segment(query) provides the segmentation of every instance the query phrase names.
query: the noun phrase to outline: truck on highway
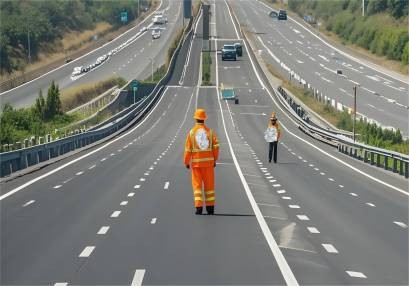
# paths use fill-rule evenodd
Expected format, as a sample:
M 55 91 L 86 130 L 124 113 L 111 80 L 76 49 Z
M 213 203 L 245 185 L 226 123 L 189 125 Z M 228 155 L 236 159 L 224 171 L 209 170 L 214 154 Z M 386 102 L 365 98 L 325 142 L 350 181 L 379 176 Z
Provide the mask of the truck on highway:
M 225 59 L 230 59 L 236 61 L 237 57 L 237 52 L 236 48 L 234 44 L 225 44 L 222 49 L 221 52 L 222 57 L 222 61 L 227 60 Z
M 234 100 L 235 104 L 239 104 L 239 99 L 233 88 L 233 87 L 225 85 L 226 84 L 221 83 L 220 89 L 220 93 L 221 99 L 226 100 Z

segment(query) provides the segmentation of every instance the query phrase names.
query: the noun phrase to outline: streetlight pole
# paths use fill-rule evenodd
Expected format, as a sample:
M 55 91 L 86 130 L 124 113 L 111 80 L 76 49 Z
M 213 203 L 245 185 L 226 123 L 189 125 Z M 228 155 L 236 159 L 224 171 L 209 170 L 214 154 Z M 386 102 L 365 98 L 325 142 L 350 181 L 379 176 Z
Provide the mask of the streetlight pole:
M 356 132 L 356 127 L 355 129 L 356 123 L 356 97 L 357 87 L 356 84 L 353 88 L 354 94 L 354 112 L 353 129 L 353 141 L 355 144 Z
M 362 0 L 362 17 L 366 16 L 365 15 L 365 0 Z
M 151 63 L 151 80 L 153 83 L 153 58 L 150 57 Z

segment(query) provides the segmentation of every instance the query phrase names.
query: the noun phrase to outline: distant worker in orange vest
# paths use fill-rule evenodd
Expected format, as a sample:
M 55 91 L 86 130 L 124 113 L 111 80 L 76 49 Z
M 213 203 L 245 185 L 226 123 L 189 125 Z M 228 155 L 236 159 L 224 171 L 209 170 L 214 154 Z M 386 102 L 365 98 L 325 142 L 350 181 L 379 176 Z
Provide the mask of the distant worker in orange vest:
M 277 156 L 278 140 L 280 139 L 281 135 L 281 131 L 275 112 L 272 112 L 271 116 L 269 121 L 267 130 L 265 132 L 265 139 L 269 144 L 269 164 L 273 158 L 275 164 L 276 162 L 277 164 Z
M 191 168 L 194 203 L 196 210 L 195 214 L 202 214 L 203 208 L 203 204 L 202 183 L 204 186 L 204 195 L 207 214 L 212 215 L 214 214 L 215 199 L 215 193 L 214 170 L 219 153 L 219 145 L 217 137 L 213 130 L 207 127 L 203 122 L 208 118 L 204 109 L 197 109 L 194 115 L 194 119 L 196 119 L 196 123 L 187 136 L 185 144 L 184 163 L 187 169 Z

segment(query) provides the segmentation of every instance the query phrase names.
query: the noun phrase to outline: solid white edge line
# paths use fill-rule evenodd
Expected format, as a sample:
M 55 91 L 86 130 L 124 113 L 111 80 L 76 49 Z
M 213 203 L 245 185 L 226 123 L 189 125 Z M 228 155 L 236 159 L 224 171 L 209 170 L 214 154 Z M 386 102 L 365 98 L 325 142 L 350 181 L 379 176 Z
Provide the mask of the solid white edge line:
M 299 285 L 292 271 L 279 247 L 270 230 L 253 196 L 239 165 L 232 146 L 229 135 L 228 135 L 222 107 L 219 98 L 219 91 L 216 87 L 217 95 L 217 100 L 220 109 L 223 126 L 230 151 L 232 158 L 241 181 L 254 213 L 256 217 L 265 238 L 276 261 L 285 281 L 286 281 L 287 285 L 292 285 L 296 286 Z M 215 54 L 216 58 L 216 86 L 219 87 L 218 76 L 218 65 L 217 46 L 217 42 L 215 42 L 216 50 Z
M 368 174 L 353 166 L 332 155 L 304 139 L 300 137 L 292 132 L 281 122 L 281 125 L 285 130 L 287 132 L 294 137 L 314 148 L 325 155 L 335 160 L 358 173 L 365 176 L 370 179 L 387 187 L 397 191 L 409 197 L 409 193 L 399 188 L 389 184 Z M 270 92 L 265 86 L 259 75 L 259 74 L 254 64 L 253 60 L 251 56 L 249 56 L 250 61 L 258 79 L 263 89 L 266 90 L 270 97 L 278 108 L 282 111 L 285 116 L 297 126 L 298 125 L 278 104 Z M 246 41 L 243 41 L 246 50 L 249 51 Z M 272 89 L 276 92 L 274 88 Z
M 126 31 L 112 40 L 97 48 L 80 57 L 75 59 L 70 62 L 56 68 L 48 72 L 18 86 L 12 89 L 5 91 L 2 93 L 0 93 L 0 96 L 4 95 L 18 88 L 28 84 L 41 78 L 49 74 L 75 62 L 89 55 L 90 54 L 95 52 L 109 44 L 110 44 L 115 41 L 119 38 L 124 36 L 128 33 L 132 31 L 130 30 L 136 29 L 140 26 L 147 20 L 157 11 L 160 9 L 163 3 L 162 0 L 161 1 L 161 3 L 158 8 L 150 13 L 147 17 L 134 27 L 131 28 Z
M 144 276 L 146 271 L 145 269 L 137 269 L 135 272 L 131 285 L 132 286 L 141 286 L 143 281 Z
M 29 186 L 36 182 L 57 172 L 95 153 L 103 149 L 117 141 L 132 133 L 142 125 L 150 116 L 156 109 L 160 104 L 166 93 L 168 89 L 167 86 L 159 100 L 156 104 L 144 119 L 136 126 L 127 132 L 112 140 L 108 142 L 102 146 L 92 151 L 62 165 L 42 175 L 37 177 L 10 191 L 0 196 L 0 201 Z

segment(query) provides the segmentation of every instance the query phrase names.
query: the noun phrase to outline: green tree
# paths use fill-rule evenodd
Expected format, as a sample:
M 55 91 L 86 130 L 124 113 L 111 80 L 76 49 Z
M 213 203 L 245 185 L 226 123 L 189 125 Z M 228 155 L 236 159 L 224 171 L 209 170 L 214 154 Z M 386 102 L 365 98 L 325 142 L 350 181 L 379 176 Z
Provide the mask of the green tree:
M 62 113 L 60 97 L 59 87 L 52 81 L 47 93 L 45 113 L 45 119 L 48 120 L 52 119 L 57 115 L 63 114 Z
M 46 111 L 46 103 L 42 93 L 42 90 L 40 89 L 38 98 L 37 98 L 35 103 L 34 110 L 35 114 L 42 120 L 44 120 Z

